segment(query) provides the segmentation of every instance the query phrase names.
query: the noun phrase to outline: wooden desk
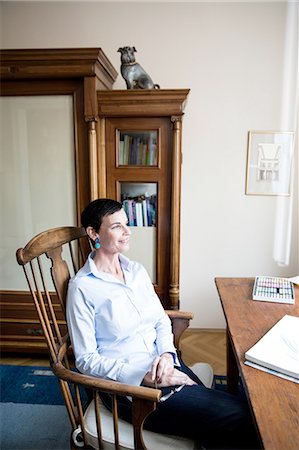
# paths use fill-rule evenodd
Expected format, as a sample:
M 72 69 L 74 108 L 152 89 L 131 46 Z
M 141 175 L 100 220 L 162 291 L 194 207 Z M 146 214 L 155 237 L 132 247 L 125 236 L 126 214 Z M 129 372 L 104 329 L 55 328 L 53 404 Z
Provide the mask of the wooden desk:
M 299 450 L 299 385 L 245 365 L 244 360 L 244 353 L 251 347 L 279 320 L 286 314 L 299 316 L 299 287 L 295 288 L 295 305 L 276 304 L 268 302 L 252 301 L 252 291 L 254 279 L 244 278 L 216 278 L 215 280 L 227 324 L 228 349 L 227 353 L 228 373 L 228 380 L 230 392 L 234 390 L 239 371 L 260 434 L 263 445 L 266 450 Z

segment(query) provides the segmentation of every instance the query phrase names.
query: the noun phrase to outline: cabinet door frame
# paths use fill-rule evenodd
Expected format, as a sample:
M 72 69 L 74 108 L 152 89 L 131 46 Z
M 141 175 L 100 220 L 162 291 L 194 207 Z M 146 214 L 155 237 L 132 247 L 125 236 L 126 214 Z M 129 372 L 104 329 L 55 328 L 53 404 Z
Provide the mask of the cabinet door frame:
M 167 120 L 169 133 L 169 149 L 171 153 L 170 168 L 169 202 L 170 206 L 169 213 L 160 216 L 160 228 L 166 227 L 166 234 L 159 235 L 157 244 L 158 257 L 157 264 L 157 273 L 161 264 L 162 258 L 166 256 L 167 261 L 164 272 L 167 285 L 163 291 L 161 301 L 166 309 L 179 309 L 180 236 L 180 212 L 182 151 L 181 147 L 182 129 L 182 119 L 189 89 L 160 89 L 158 90 L 123 90 L 101 91 L 97 92 L 99 115 L 98 133 L 99 137 L 98 156 L 98 191 L 101 197 L 106 197 L 110 189 L 107 170 L 107 139 L 111 141 L 111 137 L 106 135 L 108 122 L 114 118 L 137 121 L 141 118 L 150 122 L 158 118 Z M 159 239 L 167 239 L 169 243 L 169 249 L 166 255 L 161 254 L 161 243 Z M 144 170 L 149 172 L 147 180 L 150 180 L 150 171 L 155 169 L 137 167 L 141 177 Z M 119 192 L 113 191 L 115 198 L 119 198 Z M 129 175 L 133 168 L 127 168 Z M 159 291 L 159 282 L 156 290 Z M 114 176 L 112 183 L 116 181 Z

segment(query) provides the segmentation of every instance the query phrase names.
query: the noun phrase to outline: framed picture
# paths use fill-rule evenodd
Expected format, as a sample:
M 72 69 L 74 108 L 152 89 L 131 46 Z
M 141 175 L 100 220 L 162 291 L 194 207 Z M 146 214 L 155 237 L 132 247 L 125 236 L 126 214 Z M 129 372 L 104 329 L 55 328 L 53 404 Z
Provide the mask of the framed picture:
M 246 186 L 246 195 L 290 195 L 290 189 L 294 136 L 294 132 L 266 131 L 249 131 L 248 136 L 247 161 Z

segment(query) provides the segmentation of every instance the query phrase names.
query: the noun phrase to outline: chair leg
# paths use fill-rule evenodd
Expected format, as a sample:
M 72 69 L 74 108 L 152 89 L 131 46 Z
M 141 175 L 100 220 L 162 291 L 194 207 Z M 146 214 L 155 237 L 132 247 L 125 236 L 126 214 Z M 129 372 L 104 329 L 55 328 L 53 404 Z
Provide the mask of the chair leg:
M 76 448 L 72 438 L 72 432 L 70 435 L 70 450 L 76 450 Z
M 82 450 L 86 449 L 86 447 L 81 447 L 76 446 L 72 438 L 72 434 L 71 432 L 70 439 L 70 450 L 78 450 L 78 449 Z M 87 449 L 88 448 L 90 447 L 87 447 Z
M 71 432 L 70 437 L 70 450 L 92 450 L 93 448 L 89 446 L 85 447 L 80 447 L 76 446 L 74 442 L 73 443 L 72 434 Z

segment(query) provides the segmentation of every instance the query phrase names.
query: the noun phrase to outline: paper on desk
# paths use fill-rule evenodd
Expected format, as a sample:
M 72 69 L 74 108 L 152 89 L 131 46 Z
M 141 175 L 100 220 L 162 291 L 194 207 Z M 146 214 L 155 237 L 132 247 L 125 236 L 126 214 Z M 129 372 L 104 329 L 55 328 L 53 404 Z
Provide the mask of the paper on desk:
M 299 317 L 295 316 L 286 315 L 276 323 L 258 342 L 245 353 L 245 359 L 250 362 L 269 369 L 274 372 L 282 373 L 293 378 L 299 379 Z
M 287 278 L 287 280 L 293 283 L 294 284 L 299 285 L 299 276 L 294 276 L 296 277 Z
M 244 364 L 249 366 L 260 370 L 276 376 L 281 378 L 297 383 L 295 384 L 299 384 L 299 380 L 291 376 L 269 369 L 258 364 L 256 364 L 250 361 L 244 361 Z

